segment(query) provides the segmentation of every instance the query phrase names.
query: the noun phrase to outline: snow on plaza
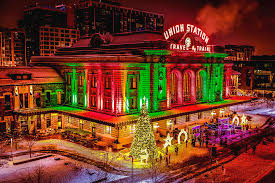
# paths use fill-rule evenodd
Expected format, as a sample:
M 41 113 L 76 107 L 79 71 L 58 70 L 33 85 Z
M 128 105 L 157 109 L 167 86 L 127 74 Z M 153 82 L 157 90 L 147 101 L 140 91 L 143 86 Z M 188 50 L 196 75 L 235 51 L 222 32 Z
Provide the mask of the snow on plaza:
M 146 0 L 133 1 L 125 0 L 11 0 L 0 2 L 0 183 L 227 183 L 274 182 L 275 148 L 274 140 L 275 130 L 275 76 L 274 72 L 275 52 L 272 36 L 275 30 L 270 24 L 274 13 L 270 1 L 250 0 L 235 1 L 231 0 L 184 1 Z

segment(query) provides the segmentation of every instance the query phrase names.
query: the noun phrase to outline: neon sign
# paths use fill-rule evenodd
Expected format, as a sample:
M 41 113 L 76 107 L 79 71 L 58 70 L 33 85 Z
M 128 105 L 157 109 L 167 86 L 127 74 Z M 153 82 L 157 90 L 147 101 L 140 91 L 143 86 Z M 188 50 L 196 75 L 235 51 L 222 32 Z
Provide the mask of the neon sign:
M 170 46 L 169 47 L 170 50 L 180 51 L 201 52 L 211 52 L 212 50 L 212 46 L 208 45 L 209 39 L 205 32 L 204 32 L 199 28 L 193 25 L 189 24 L 179 24 L 174 26 L 173 26 L 166 30 L 163 34 L 165 39 L 170 42 Z

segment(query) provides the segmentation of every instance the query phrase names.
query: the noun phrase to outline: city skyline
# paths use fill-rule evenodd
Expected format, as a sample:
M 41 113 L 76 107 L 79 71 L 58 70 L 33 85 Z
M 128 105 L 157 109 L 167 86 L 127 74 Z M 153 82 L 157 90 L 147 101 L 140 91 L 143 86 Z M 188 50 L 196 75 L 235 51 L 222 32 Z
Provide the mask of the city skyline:
M 222 1 L 223 2 L 214 0 L 208 1 L 192 1 L 194 2 L 173 0 L 168 4 L 162 0 L 157 3 L 153 1 L 132 1 L 120 0 L 121 5 L 126 7 L 165 14 L 165 24 L 164 29 L 178 23 L 192 23 L 201 27 L 210 35 L 210 43 L 217 45 L 235 44 L 240 45 L 250 45 L 255 46 L 255 55 L 274 55 L 275 49 L 273 45 L 274 39 L 273 34 L 275 27 L 271 25 L 275 22 L 272 9 L 274 2 L 269 0 L 265 1 L 259 0 L 242 0 L 237 2 L 232 0 Z M 9 1 L 4 1 L 0 3 L 1 14 L 0 27 L 16 28 L 17 24 L 17 21 L 23 18 L 24 3 L 16 0 Z M 40 0 L 39 3 L 52 5 L 64 3 L 65 4 L 71 4 L 76 1 L 69 0 L 53 1 L 48 1 Z M 11 6 L 12 4 L 16 4 L 17 6 Z M 15 11 L 10 11 L 10 7 Z

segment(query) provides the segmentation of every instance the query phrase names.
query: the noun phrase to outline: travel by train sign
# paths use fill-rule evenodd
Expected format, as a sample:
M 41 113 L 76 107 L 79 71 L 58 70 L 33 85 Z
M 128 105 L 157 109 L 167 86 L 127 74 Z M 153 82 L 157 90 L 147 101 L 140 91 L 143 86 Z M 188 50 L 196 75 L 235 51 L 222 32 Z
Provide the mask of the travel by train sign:
M 170 43 L 169 48 L 171 50 L 178 51 L 199 52 L 212 52 L 212 47 L 213 46 L 209 45 L 208 46 L 209 38 L 205 32 L 204 32 L 199 28 L 191 24 L 180 24 L 172 26 L 163 33 L 165 39 Z

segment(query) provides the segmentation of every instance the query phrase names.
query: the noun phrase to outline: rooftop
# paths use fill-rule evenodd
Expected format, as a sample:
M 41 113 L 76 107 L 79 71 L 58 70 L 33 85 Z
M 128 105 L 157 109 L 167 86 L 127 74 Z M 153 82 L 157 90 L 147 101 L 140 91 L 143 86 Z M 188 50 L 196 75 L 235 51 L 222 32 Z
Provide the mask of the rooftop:
M 64 82 L 62 78 L 53 68 L 36 66 L 34 67 L 21 66 L 19 67 L 0 67 L 0 86 L 11 85 L 16 85 L 35 84 L 56 83 L 62 83 Z M 31 75 L 31 77 L 30 78 L 22 79 L 16 79 L 12 77 L 17 75 Z

